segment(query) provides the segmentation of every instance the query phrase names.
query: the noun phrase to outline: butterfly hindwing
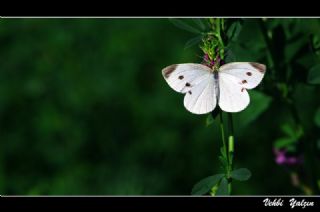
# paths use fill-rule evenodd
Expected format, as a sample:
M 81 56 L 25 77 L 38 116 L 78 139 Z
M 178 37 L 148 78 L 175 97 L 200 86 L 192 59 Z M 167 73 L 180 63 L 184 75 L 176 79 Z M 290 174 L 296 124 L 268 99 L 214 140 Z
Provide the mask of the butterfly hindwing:
M 234 63 L 229 63 L 221 66 L 218 73 L 222 73 L 231 75 L 236 78 L 237 78 L 237 83 L 241 84 L 242 86 L 243 87 L 247 89 L 251 89 L 255 87 L 261 82 L 266 70 L 266 66 L 262 64 L 250 62 L 232 62 Z
M 213 74 L 210 74 L 206 79 L 202 81 L 186 93 L 184 99 L 184 105 L 187 110 L 195 114 L 205 114 L 211 112 L 216 106 L 216 99 L 215 86 L 213 76 Z
M 237 78 L 229 74 L 227 74 L 223 72 L 219 73 L 219 105 L 222 110 L 228 112 L 238 112 L 244 109 L 249 105 L 250 99 L 247 90 L 239 83 Z

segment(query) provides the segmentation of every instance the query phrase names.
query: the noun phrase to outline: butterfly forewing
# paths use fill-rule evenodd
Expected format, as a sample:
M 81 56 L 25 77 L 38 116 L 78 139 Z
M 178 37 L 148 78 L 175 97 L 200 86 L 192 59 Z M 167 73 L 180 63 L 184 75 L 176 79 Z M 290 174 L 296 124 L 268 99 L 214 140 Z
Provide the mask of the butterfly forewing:
M 162 74 L 164 78 L 171 88 L 172 88 L 176 91 L 181 93 L 185 93 L 192 89 L 195 86 L 200 83 L 204 80 L 211 74 L 213 74 L 209 71 L 212 70 L 208 67 L 200 64 L 189 63 L 185 63 L 187 64 L 180 64 L 172 65 L 167 67 L 162 70 Z
M 242 86 L 243 87 L 247 89 L 251 89 L 255 87 L 261 82 L 266 70 L 266 69 L 265 65 L 257 63 L 243 62 L 232 62 L 234 63 L 229 63 L 224 65 L 220 67 L 219 72 L 219 73 L 223 73 L 231 75 L 236 78 L 237 78 L 237 83 L 241 84 Z

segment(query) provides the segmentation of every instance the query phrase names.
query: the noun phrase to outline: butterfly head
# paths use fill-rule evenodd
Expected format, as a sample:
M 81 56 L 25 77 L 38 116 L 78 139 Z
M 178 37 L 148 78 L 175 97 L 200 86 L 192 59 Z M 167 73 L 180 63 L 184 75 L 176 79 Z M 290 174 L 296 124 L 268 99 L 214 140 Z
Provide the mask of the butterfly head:
M 218 64 L 212 67 L 212 72 L 214 73 L 218 73 L 220 66 Z

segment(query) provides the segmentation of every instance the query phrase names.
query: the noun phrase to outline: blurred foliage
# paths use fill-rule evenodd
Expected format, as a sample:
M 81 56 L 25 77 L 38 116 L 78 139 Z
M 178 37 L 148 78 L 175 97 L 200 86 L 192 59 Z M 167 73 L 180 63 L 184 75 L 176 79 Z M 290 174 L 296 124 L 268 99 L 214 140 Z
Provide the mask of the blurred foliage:
M 216 120 L 207 120 L 207 115 L 195 116 L 183 108 L 183 95 L 172 91 L 162 78 L 161 69 L 169 64 L 202 61 L 201 51 L 197 45 L 201 40 L 199 36 L 179 29 L 167 19 L 0 19 L 0 194 L 24 194 L 29 195 L 52 194 L 161 195 L 189 195 L 194 184 L 202 178 L 219 172 L 220 163 L 218 157 L 221 139 Z M 267 194 L 304 194 L 299 188 L 292 186 L 289 174 L 293 168 L 278 166 L 274 161 L 273 148 L 278 139 L 287 138 L 297 144 L 295 150 L 306 156 L 304 166 L 295 171 L 302 172 L 301 180 L 314 189 L 319 181 L 319 152 L 320 100 L 319 96 L 320 62 L 320 19 L 243 19 L 228 31 L 233 40 L 226 52 L 228 61 L 252 61 L 267 64 L 267 72 L 262 84 L 250 92 L 251 103 L 246 110 L 235 115 L 236 146 L 235 159 L 235 168 L 246 167 L 252 171 L 250 181 L 233 183 L 234 194 L 256 195 Z M 190 21 L 202 31 L 207 27 L 196 19 Z

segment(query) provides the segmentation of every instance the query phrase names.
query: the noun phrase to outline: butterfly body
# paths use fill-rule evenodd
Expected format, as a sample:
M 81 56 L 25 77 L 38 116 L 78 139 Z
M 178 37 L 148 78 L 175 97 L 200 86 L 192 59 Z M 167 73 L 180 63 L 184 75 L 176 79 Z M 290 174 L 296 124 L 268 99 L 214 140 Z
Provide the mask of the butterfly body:
M 185 94 L 184 103 L 185 108 L 191 112 L 197 114 L 205 114 L 210 112 L 215 109 L 216 105 L 219 105 L 221 109 L 227 112 L 238 112 L 246 108 L 250 101 L 248 93 L 245 89 L 251 89 L 257 86 L 261 81 L 264 75 L 266 68 L 263 64 L 242 62 L 235 62 L 223 65 L 218 69 L 213 69 L 202 64 L 188 63 L 171 65 L 163 69 L 162 72 L 164 78 L 171 88 L 178 92 Z
M 214 80 L 214 84 L 216 96 L 216 102 L 219 102 L 219 92 L 220 94 L 219 89 L 219 75 L 218 71 L 214 71 L 213 74 Z

